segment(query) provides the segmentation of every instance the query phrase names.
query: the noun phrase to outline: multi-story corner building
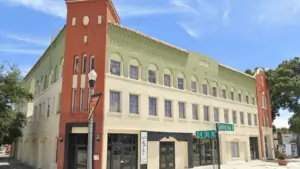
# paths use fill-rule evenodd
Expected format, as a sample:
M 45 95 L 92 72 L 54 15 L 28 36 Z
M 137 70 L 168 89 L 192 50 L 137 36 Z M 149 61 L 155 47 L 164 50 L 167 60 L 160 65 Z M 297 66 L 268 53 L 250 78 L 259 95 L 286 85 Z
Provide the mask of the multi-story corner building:
M 216 153 L 215 139 L 196 139 L 195 135 L 196 131 L 214 130 L 217 122 L 229 123 L 234 124 L 234 131 L 220 132 L 220 160 L 223 165 L 235 160 L 247 161 L 255 159 L 273 158 L 272 120 L 270 112 L 269 93 L 264 73 L 259 69 L 253 77 L 228 67 L 205 55 L 176 47 L 120 25 L 120 19 L 111 1 L 107 0 L 95 0 L 77 1 L 66 1 L 68 10 L 66 25 L 24 79 L 25 87 L 34 94 L 34 100 L 29 103 L 24 103 L 18 107 L 27 115 L 28 122 L 24 130 L 24 136 L 15 143 L 14 154 L 16 158 L 38 168 L 47 169 L 55 169 L 86 168 L 87 148 L 87 136 L 88 102 L 89 98 L 88 73 L 93 69 L 98 73 L 95 91 L 104 93 L 95 111 L 94 124 L 94 143 L 93 148 L 94 168 L 101 169 L 172 169 L 195 168 L 213 163 L 213 159 L 217 159 Z

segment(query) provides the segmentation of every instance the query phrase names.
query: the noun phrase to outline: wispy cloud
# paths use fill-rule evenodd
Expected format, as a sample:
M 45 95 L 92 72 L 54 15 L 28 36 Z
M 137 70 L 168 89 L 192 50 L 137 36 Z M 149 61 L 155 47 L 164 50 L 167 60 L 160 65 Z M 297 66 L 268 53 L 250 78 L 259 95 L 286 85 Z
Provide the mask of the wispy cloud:
M 44 50 L 34 49 L 28 49 L 12 48 L 6 48 L 4 49 L 0 48 L 0 52 L 4 53 L 8 53 L 21 54 L 37 55 L 39 55 L 43 54 Z
M 50 36 L 49 38 L 39 37 L 30 36 L 30 35 L 19 34 L 5 33 L 1 33 L 0 31 L 0 38 L 5 41 L 5 39 L 8 39 L 21 42 L 26 43 L 32 44 L 40 46 L 48 46 L 50 43 Z M 2 37 L 4 38 L 1 38 Z

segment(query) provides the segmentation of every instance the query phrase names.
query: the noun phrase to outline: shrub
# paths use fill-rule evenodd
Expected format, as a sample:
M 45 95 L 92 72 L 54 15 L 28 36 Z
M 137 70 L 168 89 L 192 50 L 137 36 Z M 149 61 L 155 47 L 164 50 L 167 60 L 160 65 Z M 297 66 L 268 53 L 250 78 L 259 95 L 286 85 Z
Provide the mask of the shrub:
M 286 159 L 285 154 L 281 153 L 280 153 L 278 157 L 279 160 L 285 160 Z

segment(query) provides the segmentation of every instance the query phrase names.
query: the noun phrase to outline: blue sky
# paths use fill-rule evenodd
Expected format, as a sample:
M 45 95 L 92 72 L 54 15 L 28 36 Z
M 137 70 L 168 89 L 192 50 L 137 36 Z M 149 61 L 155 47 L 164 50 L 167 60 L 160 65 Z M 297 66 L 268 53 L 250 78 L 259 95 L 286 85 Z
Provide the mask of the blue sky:
M 247 68 L 253 68 L 257 66 L 261 66 L 267 68 L 272 68 L 279 64 L 282 60 L 292 58 L 300 53 L 299 41 L 300 37 L 300 0 L 197 0 L 113 0 L 121 19 L 121 24 L 177 46 L 206 54 L 222 63 L 239 70 L 243 71 Z M 49 44 L 51 40 L 52 32 L 57 33 L 65 23 L 66 7 L 63 0 L 0 0 L 1 22 L 0 31 L 0 62 L 5 60 L 18 65 L 25 74 L 33 65 L 38 59 Z M 290 114 L 284 111 L 281 117 L 274 122 L 278 126 L 287 126 L 287 120 Z

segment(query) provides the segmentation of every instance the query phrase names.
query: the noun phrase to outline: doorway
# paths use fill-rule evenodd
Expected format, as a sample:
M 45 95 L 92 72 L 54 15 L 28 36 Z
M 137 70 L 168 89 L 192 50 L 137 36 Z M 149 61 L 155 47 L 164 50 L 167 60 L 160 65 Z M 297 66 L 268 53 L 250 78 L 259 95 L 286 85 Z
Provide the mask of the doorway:
M 159 157 L 159 163 L 160 169 L 175 169 L 175 146 L 174 142 L 160 142 L 160 146 L 159 148 L 160 152 Z
M 71 134 L 70 137 L 70 148 L 68 154 L 70 158 L 69 160 L 69 164 L 70 168 L 75 169 L 87 169 L 87 146 L 88 134 Z
M 138 138 L 137 134 L 108 134 L 107 155 L 107 169 L 137 169 L 137 159 Z
M 258 138 L 256 137 L 250 137 L 249 140 L 250 146 L 251 160 L 254 160 L 259 159 L 258 143 Z
M 265 143 L 265 151 L 266 159 L 270 158 L 269 157 L 268 146 L 268 140 L 267 136 L 264 137 Z

